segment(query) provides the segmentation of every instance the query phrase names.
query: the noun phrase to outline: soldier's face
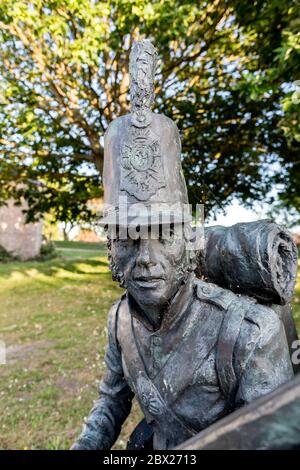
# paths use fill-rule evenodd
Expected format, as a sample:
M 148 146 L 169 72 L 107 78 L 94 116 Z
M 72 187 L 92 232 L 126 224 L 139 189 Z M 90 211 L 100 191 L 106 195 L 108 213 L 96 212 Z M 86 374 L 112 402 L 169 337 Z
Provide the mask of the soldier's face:
M 151 239 L 150 234 L 148 238 L 144 239 L 139 238 L 135 240 L 130 238 L 123 240 L 117 238 L 111 241 L 110 255 L 112 260 L 112 268 L 116 278 L 121 279 L 123 285 L 141 307 L 156 308 L 161 307 L 167 303 L 177 291 L 187 271 L 188 259 L 188 254 L 186 248 L 186 242 L 184 237 L 177 237 L 172 230 L 166 237 L 162 232 L 157 239 Z

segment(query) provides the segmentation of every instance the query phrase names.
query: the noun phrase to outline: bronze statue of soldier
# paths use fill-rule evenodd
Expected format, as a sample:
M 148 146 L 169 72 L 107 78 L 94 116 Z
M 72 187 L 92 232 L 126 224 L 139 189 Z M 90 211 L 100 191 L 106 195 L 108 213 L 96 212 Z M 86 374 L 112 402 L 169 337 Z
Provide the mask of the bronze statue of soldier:
M 275 389 L 293 377 L 293 370 L 283 325 L 274 310 L 251 299 L 195 277 L 195 252 L 189 248 L 189 214 L 182 208 L 189 202 L 180 159 L 181 146 L 178 129 L 172 120 L 163 115 L 151 112 L 154 95 L 154 78 L 156 63 L 156 50 L 148 40 L 142 40 L 133 45 L 130 61 L 132 112 L 113 121 L 106 132 L 103 181 L 106 209 L 102 223 L 107 228 L 109 253 L 113 278 L 127 291 L 110 309 L 108 323 L 108 344 L 105 359 L 107 371 L 100 385 L 100 396 L 95 402 L 81 434 L 71 449 L 110 449 L 118 437 L 123 423 L 130 412 L 132 399 L 136 396 L 145 418 L 132 435 L 128 447 L 132 449 L 171 449 L 236 409 Z M 171 224 L 168 236 L 164 236 L 164 223 L 161 218 L 161 212 L 168 213 Z M 131 208 L 142 207 L 137 220 L 132 214 Z M 176 229 L 184 226 L 181 237 L 176 237 Z M 151 224 L 156 227 L 156 237 L 151 236 Z

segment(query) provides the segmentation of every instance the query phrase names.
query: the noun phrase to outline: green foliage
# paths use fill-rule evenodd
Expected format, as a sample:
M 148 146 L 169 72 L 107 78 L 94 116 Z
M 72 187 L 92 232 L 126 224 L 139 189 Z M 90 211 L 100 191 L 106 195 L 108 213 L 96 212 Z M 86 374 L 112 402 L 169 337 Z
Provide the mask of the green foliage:
M 7 263 L 17 259 L 17 258 L 9 253 L 0 245 L 0 263 Z
M 43 235 L 45 239 L 50 241 L 54 240 L 58 240 L 60 235 L 59 230 L 59 225 L 51 213 L 46 213 L 45 215 L 44 213 L 43 224 Z
M 59 256 L 57 251 L 56 250 L 55 245 L 54 243 L 50 241 L 51 242 L 43 243 L 41 247 L 40 255 L 38 258 L 38 260 L 42 261 L 46 261 L 50 260 Z
M 103 136 L 109 122 L 117 116 L 128 112 L 128 64 L 130 47 L 134 39 L 146 36 L 153 40 L 158 49 L 160 58 L 158 74 L 156 111 L 164 113 L 176 121 L 182 134 L 184 170 L 192 203 L 205 202 L 207 212 L 227 204 L 235 196 L 245 203 L 264 198 L 274 184 L 281 184 L 283 204 L 289 203 L 289 194 L 297 189 L 299 180 L 293 176 L 299 166 L 299 105 L 292 102 L 293 82 L 299 78 L 299 3 L 293 0 L 258 0 L 254 3 L 238 0 L 189 1 L 167 0 L 158 1 L 128 0 L 93 1 L 89 0 L 2 0 L 0 16 L 0 74 L 3 79 L 0 90 L 0 201 L 11 195 L 18 197 L 25 196 L 29 203 L 28 219 L 32 220 L 39 212 L 52 212 L 58 221 L 89 220 L 94 216 L 86 204 L 89 199 L 101 196 L 101 175 L 103 163 Z

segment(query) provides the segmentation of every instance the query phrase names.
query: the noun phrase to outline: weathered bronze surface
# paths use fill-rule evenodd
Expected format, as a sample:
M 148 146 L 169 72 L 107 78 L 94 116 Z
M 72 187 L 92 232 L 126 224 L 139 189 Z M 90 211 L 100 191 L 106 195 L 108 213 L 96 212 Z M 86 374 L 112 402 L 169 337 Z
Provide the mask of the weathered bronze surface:
M 290 233 L 270 220 L 266 219 L 254 222 L 237 224 L 230 227 L 215 226 L 206 228 L 205 233 L 206 245 L 204 253 L 200 253 L 198 260 L 198 267 L 199 275 L 203 275 L 210 281 L 235 292 L 253 296 L 260 302 L 267 304 L 275 304 L 286 305 L 292 298 L 298 264 L 297 260 L 298 256 L 297 248 Z
M 178 450 L 274 450 L 280 450 L 295 449 L 300 450 L 300 375 L 294 379 L 273 392 L 261 398 L 226 417 L 211 426 L 197 436 L 178 446 Z
M 249 297 L 238 295 L 229 290 L 195 277 L 196 261 L 195 252 L 187 247 L 192 232 L 185 222 L 181 237 L 176 236 L 176 228 L 187 220 L 181 208 L 187 201 L 187 193 L 180 160 L 180 141 L 177 126 L 167 117 L 152 112 L 156 51 L 149 41 L 141 41 L 133 46 L 130 62 L 132 113 L 112 121 L 106 133 L 105 144 L 104 187 L 106 210 L 102 223 L 107 227 L 109 255 L 113 277 L 126 289 L 125 294 L 110 308 L 108 324 L 108 344 L 105 359 L 108 370 L 100 385 L 100 394 L 73 449 L 109 449 L 118 437 L 122 424 L 130 412 L 132 399 L 135 394 L 146 418 L 130 441 L 129 448 L 171 449 L 238 408 L 268 393 L 294 377 L 285 331 L 278 314 L 269 306 L 259 304 L 246 288 Z M 155 213 L 163 203 L 177 204 L 178 210 L 172 211 L 173 224 L 167 237 L 164 236 L 165 224 L 159 224 L 158 237 L 130 236 L 131 218 L 127 217 L 131 209 L 141 203 Z M 150 234 L 149 217 L 144 214 L 139 223 L 139 230 L 145 235 Z M 119 196 L 126 197 L 127 204 L 125 212 Z M 111 231 L 116 222 L 117 215 L 117 232 Z M 251 261 L 248 267 L 251 272 Z

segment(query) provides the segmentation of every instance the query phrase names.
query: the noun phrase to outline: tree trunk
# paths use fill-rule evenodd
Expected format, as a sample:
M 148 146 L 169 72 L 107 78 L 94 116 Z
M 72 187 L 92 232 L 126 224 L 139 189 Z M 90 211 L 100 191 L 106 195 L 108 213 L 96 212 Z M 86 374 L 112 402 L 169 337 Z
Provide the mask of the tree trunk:
M 103 172 L 103 153 L 102 151 L 101 155 L 94 155 L 94 161 L 95 165 L 101 176 L 102 178 Z
M 63 235 L 64 241 L 69 241 L 68 232 L 66 228 L 64 226 L 63 231 Z

